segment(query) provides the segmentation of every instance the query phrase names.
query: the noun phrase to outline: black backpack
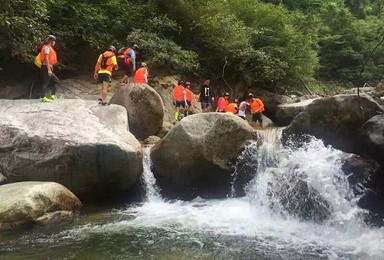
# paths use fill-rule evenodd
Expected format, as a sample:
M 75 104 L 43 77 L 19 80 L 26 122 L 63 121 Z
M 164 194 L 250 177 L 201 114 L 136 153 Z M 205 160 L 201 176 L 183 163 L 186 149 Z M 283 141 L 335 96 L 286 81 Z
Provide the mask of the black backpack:
M 101 68 L 106 69 L 108 66 L 107 62 L 109 58 L 110 58 L 114 55 L 108 56 L 104 56 L 104 53 L 102 56 L 101 64 Z

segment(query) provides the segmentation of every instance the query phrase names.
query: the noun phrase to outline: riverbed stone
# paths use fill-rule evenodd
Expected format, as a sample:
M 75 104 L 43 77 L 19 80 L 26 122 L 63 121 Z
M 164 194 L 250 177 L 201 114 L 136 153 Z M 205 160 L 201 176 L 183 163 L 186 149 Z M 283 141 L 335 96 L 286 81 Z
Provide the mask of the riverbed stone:
M 288 126 L 298 114 L 305 110 L 305 108 L 315 100 L 316 99 L 309 99 L 299 102 L 295 103 L 281 104 L 277 106 L 276 115 L 275 114 L 276 121 L 279 125 L 284 126 Z
M 52 182 L 17 182 L 19 183 L 6 184 L 0 186 L 0 229 L 7 229 L 35 223 L 46 223 L 67 217 L 79 211 L 82 205 L 79 199 L 69 190 L 60 184 Z
M 360 129 L 363 124 L 372 117 L 384 111 L 383 108 L 374 101 L 370 96 L 363 94 L 360 97 L 360 108 L 357 95 L 339 95 L 317 99 L 308 105 L 305 110 L 295 117 L 291 125 L 284 130 L 284 137 L 292 135 L 297 135 L 308 134 L 324 140 L 326 144 L 330 144 L 335 147 L 344 151 L 353 152 L 359 150 Z
M 98 105 L 96 101 L 72 100 L 59 99 L 52 103 L 42 103 L 37 100 L 0 100 L 0 170 L 7 178 L 9 183 L 24 181 L 52 181 L 60 183 L 69 189 L 82 199 L 107 199 L 120 195 L 132 186 L 140 177 L 142 170 L 142 154 L 141 145 L 127 129 L 126 108 L 117 105 L 105 106 Z
M 181 198 L 190 199 L 196 196 L 209 197 L 225 197 L 230 191 L 233 170 L 232 165 L 241 151 L 245 142 L 256 137 L 256 133 L 248 123 L 235 115 L 220 113 L 204 113 L 189 116 L 183 119 L 158 143 L 152 148 L 151 157 L 153 164 L 153 172 L 164 196 L 172 198 Z
M 376 159 L 384 165 L 384 115 L 382 114 L 373 117 L 366 122 L 362 127 L 361 131 L 362 139 L 362 148 L 366 154 Z
M 146 84 L 138 83 L 132 83 L 121 86 L 120 88 L 114 95 L 111 100 L 111 103 L 121 105 L 127 109 L 129 126 L 130 130 L 135 137 L 142 139 L 144 139 L 152 135 L 156 135 L 160 130 L 162 126 L 164 117 L 164 105 L 160 96 L 153 88 Z

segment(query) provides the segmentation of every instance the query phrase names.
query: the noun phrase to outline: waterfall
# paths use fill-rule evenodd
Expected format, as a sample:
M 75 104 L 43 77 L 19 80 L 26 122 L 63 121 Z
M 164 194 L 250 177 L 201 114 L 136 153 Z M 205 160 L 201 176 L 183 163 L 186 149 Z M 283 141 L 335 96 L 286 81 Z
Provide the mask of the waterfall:
M 149 145 L 143 147 L 143 167 L 142 182 L 145 188 L 146 197 L 146 201 L 160 201 L 162 200 L 159 187 L 156 184 L 156 180 L 151 170 L 152 162 L 150 157 L 151 147 L 153 146 Z

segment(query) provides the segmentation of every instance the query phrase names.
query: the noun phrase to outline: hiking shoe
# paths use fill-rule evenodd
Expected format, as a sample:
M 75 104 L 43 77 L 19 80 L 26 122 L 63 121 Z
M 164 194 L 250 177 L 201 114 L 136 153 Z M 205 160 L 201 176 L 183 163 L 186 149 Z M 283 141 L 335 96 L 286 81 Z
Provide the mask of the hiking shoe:
M 42 98 L 40 98 L 40 101 L 43 102 L 53 102 L 53 100 L 46 97 Z
M 57 96 L 56 95 L 52 95 L 51 94 L 50 99 L 55 100 L 57 99 Z
M 110 103 L 106 102 L 101 102 L 101 105 L 106 106 L 106 105 L 110 105 Z

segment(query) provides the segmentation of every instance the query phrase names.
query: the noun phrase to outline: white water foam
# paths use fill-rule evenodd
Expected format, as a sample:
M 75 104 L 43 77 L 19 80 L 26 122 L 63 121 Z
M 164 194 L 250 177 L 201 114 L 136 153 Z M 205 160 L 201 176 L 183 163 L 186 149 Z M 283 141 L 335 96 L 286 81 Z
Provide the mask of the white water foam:
M 320 259 L 384 259 L 384 229 L 372 228 L 365 225 L 361 219 L 363 212 L 356 204 L 356 200 L 341 169 L 340 152 L 324 145 L 320 140 L 313 139 L 305 146 L 298 148 L 283 147 L 280 143 L 280 131 L 272 130 L 276 132 L 259 132 L 259 142 L 250 145 L 241 158 L 252 158 L 258 161 L 253 180 L 248 184 L 246 197 L 240 198 L 231 198 L 219 200 L 210 200 L 198 198 L 192 201 L 167 201 L 161 198 L 150 168 L 149 148 L 144 149 L 144 180 L 148 199 L 141 205 L 131 206 L 124 210 L 120 210 L 114 213 L 120 215 L 120 220 L 102 225 L 88 225 L 63 232 L 59 235 L 60 239 L 85 239 L 89 234 L 96 233 L 109 234 L 126 233 L 139 229 L 145 230 L 162 229 L 174 233 L 187 233 L 193 240 L 196 233 L 208 236 L 233 237 L 243 237 L 255 242 L 254 246 L 264 250 L 264 255 L 273 256 L 279 252 L 294 251 L 297 257 L 310 255 Z M 300 199 L 300 194 L 295 193 L 298 181 L 305 184 L 314 203 L 325 204 L 330 213 L 324 221 L 302 220 L 287 209 L 281 198 L 293 196 L 285 199 Z M 236 249 L 246 251 L 247 246 Z M 297 203 L 287 204 L 294 207 Z

